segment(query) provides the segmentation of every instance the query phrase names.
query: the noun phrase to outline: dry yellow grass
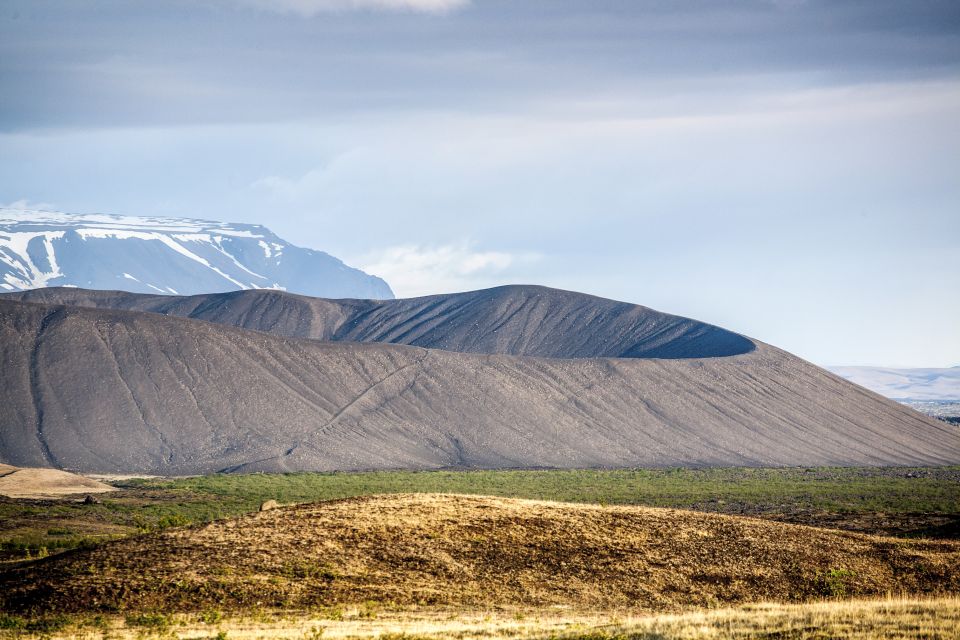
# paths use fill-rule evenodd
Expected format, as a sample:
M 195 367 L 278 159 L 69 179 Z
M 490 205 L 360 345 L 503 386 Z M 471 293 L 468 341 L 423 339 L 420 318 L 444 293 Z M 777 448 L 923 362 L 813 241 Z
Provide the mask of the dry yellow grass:
M 114 487 L 81 475 L 54 469 L 32 468 L 19 468 L 0 464 L 0 495 L 12 498 L 28 498 L 32 499 L 55 498 L 78 494 L 89 494 L 116 491 Z
M 562 609 L 511 609 L 460 611 L 445 609 L 410 609 L 401 611 L 373 612 L 354 607 L 336 611 L 335 617 L 311 615 L 262 615 L 214 620 L 195 615 L 181 615 L 163 619 L 163 625 L 145 626 L 121 617 L 71 622 L 63 631 L 42 633 L 18 632 L 23 640 L 40 637 L 70 640 L 167 638 L 198 639 L 226 638 L 230 640 L 332 639 L 437 640 L 451 638 L 462 640 L 680 640 L 709 639 L 756 640 L 762 639 L 835 640 L 947 640 L 960 638 L 960 598 L 931 599 L 888 598 L 883 600 L 818 602 L 796 605 L 767 603 L 673 615 L 633 615 L 623 612 L 574 612 Z
M 875 597 L 892 593 L 960 594 L 960 542 L 906 540 L 832 531 L 739 517 L 663 509 L 568 504 L 473 496 L 419 494 L 382 496 L 294 506 L 114 542 L 41 561 L 0 574 L 0 610 L 26 613 L 140 611 L 183 612 L 212 608 L 235 612 L 253 608 L 303 610 L 373 601 L 383 606 L 423 606 L 478 607 L 563 605 L 579 610 L 631 609 L 666 612 L 764 601 L 801 602 L 824 597 Z

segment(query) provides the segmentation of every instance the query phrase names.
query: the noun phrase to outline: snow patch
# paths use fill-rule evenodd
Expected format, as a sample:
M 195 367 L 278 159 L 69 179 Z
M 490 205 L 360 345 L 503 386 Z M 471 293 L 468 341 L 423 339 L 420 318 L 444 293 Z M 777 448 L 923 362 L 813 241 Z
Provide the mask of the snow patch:
M 56 258 L 54 247 L 52 242 L 54 238 L 61 238 L 64 234 L 64 232 L 55 232 L 51 234 L 44 234 L 44 246 L 46 251 L 48 263 L 50 267 L 50 274 L 47 279 L 51 279 L 55 277 L 59 277 L 63 276 Z
M 73 281 L 80 286 L 94 288 L 116 288 L 118 281 L 131 281 L 160 293 L 196 293 L 199 286 L 209 289 L 285 288 L 297 281 L 305 294 L 324 295 L 324 289 L 357 286 L 355 297 L 369 297 L 368 287 L 381 288 L 382 283 L 340 266 L 326 254 L 291 246 L 262 226 L 153 216 L 140 217 L 100 214 L 71 214 L 44 210 L 21 203 L 0 207 L 0 289 L 5 290 L 30 289 Z M 342 271 L 344 275 L 334 274 L 323 282 L 312 284 L 307 273 L 280 274 L 281 257 L 286 250 L 316 258 L 317 269 Z M 80 276 L 72 271 L 75 266 L 85 272 L 85 263 L 103 276 Z M 151 242 L 152 250 L 143 256 L 132 241 Z M 135 271 L 156 283 L 149 285 L 130 271 Z M 258 256 L 261 250 L 265 257 L 262 261 Z
M 268 236 L 263 233 L 256 233 L 249 228 L 241 228 L 237 224 L 206 220 L 144 216 L 140 217 L 104 214 L 77 214 L 27 209 L 0 208 L 0 226 L 46 227 L 55 226 L 63 226 L 73 228 L 86 226 L 120 230 L 161 230 L 167 233 L 207 233 L 214 232 L 235 237 L 250 238 L 263 238 Z
M 212 246 L 232 261 L 234 265 L 251 275 L 266 280 L 266 277 L 251 270 L 241 263 L 235 256 L 224 249 L 222 245 L 222 238 L 214 236 Z M 256 288 L 257 285 L 251 285 L 251 288 Z
M 49 231 L 17 232 L 7 231 L 0 234 L 0 256 L 5 264 L 13 268 L 14 272 L 5 274 L 5 280 L 17 288 L 23 289 L 45 287 L 50 280 L 63 275 L 57 262 L 52 241 L 63 237 L 65 231 Z M 36 238 L 41 238 L 46 252 L 50 270 L 46 272 L 33 262 L 28 251 L 28 244 Z
M 172 234 L 174 239 L 185 242 L 194 242 L 211 243 L 212 239 L 210 233 L 194 233 L 190 234 Z
M 221 270 L 177 242 L 172 236 L 165 233 L 98 228 L 89 228 L 87 229 L 78 229 L 77 233 L 85 240 L 89 238 L 98 238 L 139 239 L 149 241 L 158 241 L 177 253 L 206 267 L 233 284 L 242 289 L 249 289 L 244 284 L 236 280 Z

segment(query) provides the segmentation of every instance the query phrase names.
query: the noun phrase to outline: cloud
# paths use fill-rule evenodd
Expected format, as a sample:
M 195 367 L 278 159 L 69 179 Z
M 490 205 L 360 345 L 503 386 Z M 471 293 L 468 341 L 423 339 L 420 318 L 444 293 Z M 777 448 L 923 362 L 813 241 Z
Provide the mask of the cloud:
M 34 202 L 22 198 L 6 204 L 0 202 L 0 208 L 10 209 L 42 211 L 53 210 L 58 208 L 54 205 L 46 202 Z
M 236 0 L 241 4 L 275 12 L 296 14 L 307 17 L 328 12 L 367 11 L 388 11 L 422 13 L 444 13 L 461 8 L 469 4 L 470 0 Z
M 410 297 L 483 288 L 511 282 L 511 268 L 539 260 L 539 255 L 530 253 L 514 254 L 498 251 L 475 251 L 468 242 L 438 246 L 404 245 L 390 247 L 367 254 L 352 262 L 359 264 L 364 271 L 384 278 L 391 286 L 398 297 Z
M 283 200 L 290 201 L 297 201 L 309 196 L 328 186 L 331 162 L 326 165 L 309 170 L 300 176 L 291 178 L 277 175 L 270 175 L 257 179 L 250 184 L 251 188 L 266 192 Z

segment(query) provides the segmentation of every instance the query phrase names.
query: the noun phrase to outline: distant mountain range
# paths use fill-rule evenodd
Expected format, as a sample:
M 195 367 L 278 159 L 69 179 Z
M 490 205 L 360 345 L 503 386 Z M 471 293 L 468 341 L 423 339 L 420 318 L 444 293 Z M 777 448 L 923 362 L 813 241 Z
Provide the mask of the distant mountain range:
M 829 370 L 853 382 L 892 399 L 904 401 L 949 401 L 960 402 L 960 366 L 949 368 L 894 368 L 855 366 L 829 367 Z
M 323 251 L 294 246 L 260 225 L 236 224 L 190 219 L 66 213 L 0 208 L 0 291 L 15 291 L 55 286 L 181 295 L 251 289 L 275 289 L 330 298 L 392 299 L 394 295 L 385 281 L 348 266 Z
M 264 290 L 179 297 L 54 288 L 0 296 L 0 461 L 18 466 L 48 466 L 85 471 L 190 474 L 218 471 L 265 471 L 464 468 L 730 466 L 933 465 L 960 463 L 960 431 L 849 382 L 781 350 L 718 327 L 634 305 L 545 287 L 510 286 L 474 292 L 394 301 L 323 300 Z

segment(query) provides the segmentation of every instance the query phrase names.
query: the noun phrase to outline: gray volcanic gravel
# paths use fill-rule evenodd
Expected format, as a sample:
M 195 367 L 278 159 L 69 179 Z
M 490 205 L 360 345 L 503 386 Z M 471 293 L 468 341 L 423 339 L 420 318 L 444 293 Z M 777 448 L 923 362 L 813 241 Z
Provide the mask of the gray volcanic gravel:
M 748 352 L 755 348 L 751 339 L 715 326 L 636 305 L 578 293 L 531 285 L 515 285 L 470 292 L 396 300 L 331 300 L 301 296 L 273 290 L 252 290 L 181 297 L 63 288 L 50 288 L 7 294 L 1 297 L 37 302 L 144 311 L 187 317 L 292 337 L 351 342 L 385 342 L 472 353 L 497 353 L 559 358 L 615 357 L 626 358 L 678 358 L 731 356 Z
M 749 340 L 750 350 L 722 357 L 614 358 L 606 357 L 550 358 L 489 353 L 468 353 L 412 346 L 298 339 L 184 318 L 134 311 L 0 300 L 0 461 L 20 466 L 52 466 L 83 471 L 188 474 L 221 470 L 248 471 L 542 467 L 609 467 L 705 465 L 934 465 L 960 462 L 960 434 L 954 427 L 929 419 L 773 347 Z M 464 328 L 457 339 L 468 346 L 499 345 L 518 350 L 551 351 L 548 341 L 531 337 L 472 337 Z M 630 341 L 666 351 L 711 353 L 710 349 L 639 339 L 654 334 L 638 332 L 620 340 L 615 351 L 630 353 Z M 563 350 L 572 355 L 589 342 L 571 328 Z M 673 340 L 712 335 L 692 323 Z M 431 336 L 429 324 L 416 335 Z M 385 329 L 381 337 L 401 338 Z

